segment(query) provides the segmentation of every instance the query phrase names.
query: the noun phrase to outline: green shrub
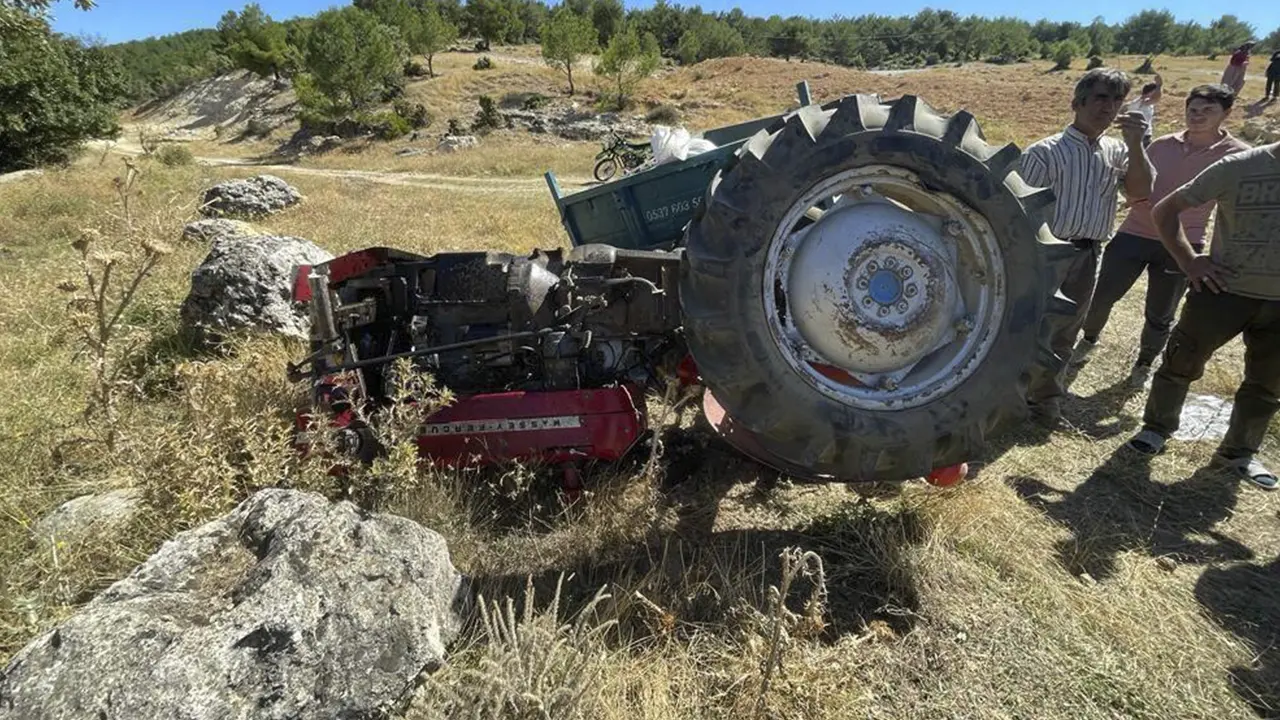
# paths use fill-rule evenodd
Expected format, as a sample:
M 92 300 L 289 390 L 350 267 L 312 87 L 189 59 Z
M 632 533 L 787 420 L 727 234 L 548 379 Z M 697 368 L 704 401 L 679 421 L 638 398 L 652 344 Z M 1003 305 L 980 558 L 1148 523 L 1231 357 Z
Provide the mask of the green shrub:
M 1079 49 L 1072 41 L 1062 41 L 1054 45 L 1053 50 L 1053 59 L 1055 63 L 1053 70 L 1065 70 L 1070 69 L 1071 64 L 1078 53 Z
M 486 55 L 477 60 L 473 66 L 473 70 L 481 71 L 493 69 L 496 66 L 489 56 Z
M 126 89 L 120 64 L 100 48 L 83 46 L 80 41 L 53 34 L 44 22 L 32 20 L 31 33 L 8 27 L 4 13 L 8 3 L 0 3 L 0 173 L 45 164 L 60 164 L 74 159 L 85 140 L 96 137 L 112 137 L 118 132 L 117 116 L 118 104 Z
M 1098 68 L 1103 67 L 1104 63 L 1103 59 L 1098 55 L 1095 54 L 1089 58 L 1087 70 L 1090 70 Z
M 168 143 L 163 145 L 156 151 L 155 155 L 156 159 L 164 165 L 170 167 L 194 165 L 195 158 L 188 146 Z
M 483 135 L 492 130 L 505 128 L 507 124 L 505 119 L 498 110 L 494 101 L 490 96 L 484 95 L 479 98 L 480 111 L 478 111 L 472 126 L 473 131 Z
M 393 109 L 394 113 L 405 120 L 412 129 L 420 129 L 429 126 L 431 122 L 430 116 L 425 106 L 421 103 L 409 103 L 408 101 L 401 100 L 394 102 Z
M 384 111 L 375 114 L 366 120 L 361 121 L 361 124 L 367 126 L 377 138 L 384 140 L 392 140 L 403 136 L 411 132 L 412 128 L 409 121 L 393 111 Z

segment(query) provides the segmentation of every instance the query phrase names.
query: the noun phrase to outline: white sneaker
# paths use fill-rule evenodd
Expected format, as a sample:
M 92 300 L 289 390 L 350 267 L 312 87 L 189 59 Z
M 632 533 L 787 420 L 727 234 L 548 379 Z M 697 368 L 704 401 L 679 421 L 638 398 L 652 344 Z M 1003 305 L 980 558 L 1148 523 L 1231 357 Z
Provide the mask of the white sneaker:
M 1148 365 L 1135 365 L 1131 371 L 1129 378 L 1129 385 L 1134 388 L 1145 388 L 1149 385 L 1153 372 L 1152 366 Z
M 1081 365 L 1085 363 L 1096 348 L 1096 342 L 1092 342 L 1082 337 L 1077 343 L 1074 349 L 1070 360 L 1070 364 L 1075 365 Z

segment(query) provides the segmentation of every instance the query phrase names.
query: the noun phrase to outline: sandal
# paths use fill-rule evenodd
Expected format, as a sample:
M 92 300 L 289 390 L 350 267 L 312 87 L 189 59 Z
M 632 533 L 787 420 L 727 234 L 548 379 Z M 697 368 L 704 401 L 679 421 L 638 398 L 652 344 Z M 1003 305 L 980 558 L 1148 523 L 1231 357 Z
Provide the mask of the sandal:
M 1240 478 L 1245 479 L 1266 490 L 1273 490 L 1277 488 L 1278 482 L 1276 474 L 1267 469 L 1261 462 L 1252 457 L 1236 458 L 1225 458 L 1221 456 L 1215 455 L 1212 465 L 1228 470 Z
M 1167 440 L 1164 436 L 1152 430 L 1142 430 L 1126 443 L 1127 447 L 1141 453 L 1148 455 L 1159 455 L 1164 451 Z

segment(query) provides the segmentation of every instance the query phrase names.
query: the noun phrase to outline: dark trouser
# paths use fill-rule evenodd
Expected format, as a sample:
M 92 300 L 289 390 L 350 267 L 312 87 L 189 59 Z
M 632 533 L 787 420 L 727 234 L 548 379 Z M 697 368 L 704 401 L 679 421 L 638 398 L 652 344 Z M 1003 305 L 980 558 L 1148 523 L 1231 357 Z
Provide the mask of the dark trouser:
M 1052 353 L 1052 365 L 1042 369 L 1033 379 L 1028 390 L 1028 401 L 1035 404 L 1059 400 L 1066 392 L 1064 381 L 1068 363 L 1078 335 L 1091 302 L 1096 282 L 1100 241 L 1074 241 L 1079 249 L 1068 270 L 1060 287 L 1061 293 L 1076 304 L 1075 312 L 1070 316 L 1050 316 L 1049 348 Z
M 1265 94 L 1267 97 L 1280 96 L 1280 75 L 1268 75 L 1266 81 L 1266 89 Z
M 1107 322 L 1113 306 L 1131 289 L 1139 276 L 1146 271 L 1148 284 L 1145 302 L 1145 324 L 1141 334 L 1137 365 L 1151 365 L 1163 350 L 1175 318 L 1178 305 L 1186 291 L 1188 281 L 1160 241 L 1118 232 L 1108 245 L 1103 255 L 1093 299 L 1083 324 L 1082 333 L 1085 338 L 1096 341 Z
M 1261 300 L 1225 293 L 1218 294 L 1206 290 L 1189 294 L 1159 367 L 1155 372 L 1144 415 L 1144 427 L 1168 438 L 1178 429 L 1182 407 L 1190 384 L 1202 376 L 1208 360 L 1218 348 L 1242 333 L 1246 349 L 1244 379 L 1235 396 L 1229 428 L 1217 451 L 1223 456 L 1234 459 L 1255 456 L 1280 402 L 1280 300 Z

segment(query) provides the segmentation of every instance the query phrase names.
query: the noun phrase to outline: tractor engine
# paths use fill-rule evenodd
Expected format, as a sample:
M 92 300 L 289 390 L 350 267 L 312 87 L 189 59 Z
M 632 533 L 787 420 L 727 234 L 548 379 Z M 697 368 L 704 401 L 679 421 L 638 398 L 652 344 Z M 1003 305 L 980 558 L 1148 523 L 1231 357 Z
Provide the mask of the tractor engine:
M 312 378 L 316 404 L 342 416 L 356 393 L 375 405 L 391 401 L 393 363 L 405 358 L 454 394 L 454 403 L 429 418 L 419 443 L 427 458 L 449 465 L 474 457 L 490 461 L 538 457 L 558 462 L 589 458 L 618 459 L 643 434 L 645 421 L 643 389 L 671 376 L 685 356 L 677 289 L 680 253 L 626 250 L 604 245 L 586 245 L 569 250 L 536 251 L 526 257 L 500 252 L 461 252 L 422 256 L 385 248 L 372 248 L 344 255 L 319 266 L 299 268 L 294 288 L 295 300 L 310 303 L 312 354 L 289 369 L 293 379 Z M 336 382 L 341 376 L 356 378 L 356 382 Z

